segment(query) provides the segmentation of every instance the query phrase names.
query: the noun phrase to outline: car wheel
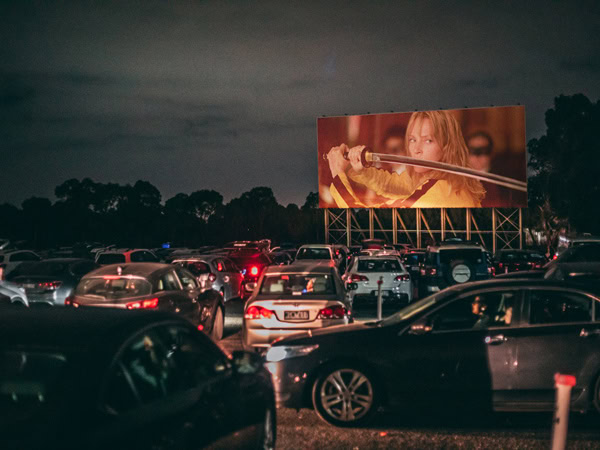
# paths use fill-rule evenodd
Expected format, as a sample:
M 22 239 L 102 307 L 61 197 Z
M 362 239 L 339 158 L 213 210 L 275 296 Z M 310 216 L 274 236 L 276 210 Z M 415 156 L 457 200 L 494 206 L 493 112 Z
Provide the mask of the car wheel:
M 331 424 L 343 427 L 353 427 L 367 422 L 377 409 L 376 399 L 376 390 L 372 378 L 361 369 L 342 366 L 336 366 L 324 372 L 317 380 L 314 385 L 312 394 L 314 407 L 320 417 Z
M 218 341 L 223 338 L 224 322 L 224 317 L 223 312 L 221 307 L 219 306 L 216 311 L 215 315 L 212 329 L 211 336 L 214 341 Z
M 276 412 L 274 406 L 267 406 L 265 410 L 265 414 L 260 433 L 257 448 L 261 450 L 272 450 L 275 448 L 276 438 Z

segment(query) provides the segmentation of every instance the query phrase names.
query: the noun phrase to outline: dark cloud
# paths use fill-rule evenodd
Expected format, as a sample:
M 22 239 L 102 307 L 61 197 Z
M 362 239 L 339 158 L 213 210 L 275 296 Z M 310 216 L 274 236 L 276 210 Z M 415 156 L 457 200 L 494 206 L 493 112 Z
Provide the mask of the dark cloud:
M 496 89 L 500 86 L 500 82 L 497 77 L 492 77 L 488 78 L 482 78 L 478 79 L 472 78 L 459 79 L 453 83 L 456 88 L 463 89 Z
M 595 55 L 597 56 L 584 59 L 567 59 L 561 60 L 559 64 L 559 68 L 566 71 L 578 73 L 587 72 L 592 74 L 596 74 L 600 73 L 600 65 L 599 56 Z

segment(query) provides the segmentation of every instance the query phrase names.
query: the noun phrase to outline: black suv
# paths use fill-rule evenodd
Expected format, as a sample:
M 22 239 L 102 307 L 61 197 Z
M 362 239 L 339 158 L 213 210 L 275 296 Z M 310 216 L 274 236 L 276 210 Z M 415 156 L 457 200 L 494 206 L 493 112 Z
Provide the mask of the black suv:
M 453 242 L 443 244 L 439 246 L 431 246 L 427 248 L 425 259 L 421 266 L 419 284 L 419 293 L 421 297 L 436 292 L 452 285 L 473 281 L 483 280 L 491 278 L 492 266 L 482 246 L 466 243 L 462 244 Z

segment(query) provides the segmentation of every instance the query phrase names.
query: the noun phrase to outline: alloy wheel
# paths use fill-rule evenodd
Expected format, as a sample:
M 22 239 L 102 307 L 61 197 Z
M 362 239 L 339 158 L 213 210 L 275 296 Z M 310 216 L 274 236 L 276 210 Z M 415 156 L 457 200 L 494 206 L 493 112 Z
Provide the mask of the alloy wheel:
M 374 400 L 373 387 L 368 377 L 361 372 L 355 369 L 337 369 L 329 374 L 324 380 L 319 391 L 319 399 L 324 412 L 331 418 L 337 421 L 346 422 L 355 422 L 367 415 L 373 406 Z

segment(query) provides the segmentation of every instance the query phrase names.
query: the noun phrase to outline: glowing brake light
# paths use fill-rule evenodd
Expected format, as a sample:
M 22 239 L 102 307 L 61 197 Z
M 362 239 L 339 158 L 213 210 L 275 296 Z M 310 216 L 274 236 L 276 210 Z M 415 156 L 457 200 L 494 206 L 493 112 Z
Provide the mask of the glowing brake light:
M 274 313 L 273 311 L 267 309 L 260 306 L 255 306 L 253 305 L 248 308 L 245 313 L 244 318 L 247 319 L 271 318 Z
M 341 319 L 345 317 L 348 313 L 347 309 L 341 306 L 336 306 L 332 307 L 329 307 L 321 309 L 317 317 L 319 319 Z
M 221 270 L 222 272 L 224 268 L 221 262 L 218 262 L 217 265 L 217 271 L 221 272 Z
M 41 289 L 50 290 L 56 290 L 62 285 L 62 281 L 53 281 L 51 282 L 41 282 L 37 283 L 37 287 Z
M 259 270 L 257 266 L 252 266 L 250 270 L 250 274 L 253 276 L 257 276 L 259 272 Z
M 426 274 L 431 276 L 435 276 L 437 273 L 437 269 L 435 267 L 431 267 L 426 269 Z
M 151 309 L 159 307 L 158 306 L 159 300 L 158 298 L 154 298 L 152 299 L 127 303 L 126 306 L 127 309 Z
M 359 274 L 351 274 L 349 280 L 351 282 L 365 281 L 369 281 L 367 277 Z
M 410 275 L 408 274 L 402 274 L 395 277 L 395 281 L 399 281 L 404 282 L 410 281 Z

